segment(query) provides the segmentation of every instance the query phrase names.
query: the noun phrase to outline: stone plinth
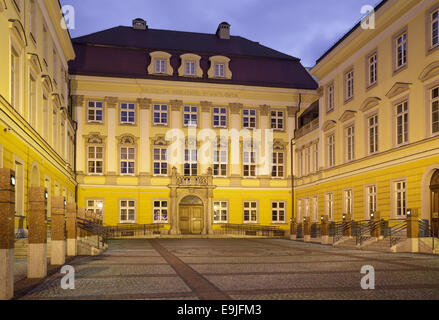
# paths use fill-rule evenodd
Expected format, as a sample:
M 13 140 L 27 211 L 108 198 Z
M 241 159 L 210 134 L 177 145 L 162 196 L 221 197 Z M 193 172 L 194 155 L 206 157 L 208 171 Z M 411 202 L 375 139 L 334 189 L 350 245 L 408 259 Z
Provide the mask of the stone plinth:
M 77 254 L 76 240 L 77 234 L 77 208 L 76 203 L 68 203 L 66 207 L 66 217 L 67 239 L 67 256 L 76 256 Z
M 63 265 L 65 262 L 66 251 L 65 226 L 65 214 L 64 197 L 53 197 L 52 200 L 51 228 L 51 265 Z

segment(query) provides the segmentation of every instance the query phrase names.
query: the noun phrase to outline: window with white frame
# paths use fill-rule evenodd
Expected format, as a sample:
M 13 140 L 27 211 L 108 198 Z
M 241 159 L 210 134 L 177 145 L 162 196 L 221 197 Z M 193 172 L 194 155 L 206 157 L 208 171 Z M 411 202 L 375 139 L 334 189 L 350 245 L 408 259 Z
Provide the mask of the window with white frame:
M 403 67 L 407 64 L 407 33 L 405 32 L 396 38 L 396 65 L 396 69 L 399 69 Z
M 246 177 L 256 177 L 256 152 L 254 144 L 250 142 L 244 142 L 243 149 L 243 176 Z
M 103 147 L 101 146 L 88 146 L 88 173 L 91 174 L 103 174 Z
M 225 64 L 223 63 L 215 63 L 214 66 L 214 76 L 217 77 L 225 77 Z
M 302 154 L 302 150 L 298 150 L 297 153 L 297 163 L 298 175 L 300 178 L 303 174 L 303 163 Z
M 273 154 L 272 173 L 272 177 L 275 178 L 283 178 L 284 176 L 284 152 L 280 151 L 274 151 Z
M 370 216 L 371 214 L 376 212 L 377 210 L 377 185 L 367 186 L 367 213 L 370 218 Z
M 135 147 L 128 147 L 124 146 L 120 148 L 120 169 L 121 175 L 134 175 L 135 173 Z
M 12 47 L 11 56 L 11 105 L 17 110 L 21 111 L 20 99 L 21 95 L 21 90 L 20 86 L 21 81 L 20 77 L 21 73 L 21 57 L 19 53 L 13 48 Z
M 183 111 L 183 123 L 185 127 L 189 127 L 192 126 L 196 127 L 198 123 L 198 108 L 195 106 L 184 106 Z
M 166 73 L 167 61 L 166 59 L 155 59 L 154 66 L 155 64 L 155 73 L 162 73 L 162 74 Z
M 102 123 L 103 121 L 103 103 L 98 101 L 89 101 L 88 106 L 88 122 L 95 122 Z
M 355 158 L 355 130 L 354 126 L 349 126 L 351 127 L 346 128 L 346 157 L 347 161 L 353 161 Z
M 311 199 L 307 198 L 305 200 L 305 217 L 310 217 L 310 209 L 311 211 L 310 204 L 310 200 Z
M 394 199 L 395 203 L 396 217 L 398 218 L 406 216 L 407 208 L 407 201 L 406 186 L 406 182 L 404 181 L 398 181 L 394 183 L 394 192 L 395 194 Z
M 327 112 L 334 110 L 334 101 L 335 103 L 334 96 L 334 84 L 329 84 L 327 88 Z
M 136 201 L 134 200 L 120 200 L 120 223 L 135 223 L 136 207 Z
M 271 203 L 272 223 L 285 223 L 286 217 L 286 203 L 283 201 L 275 201 Z
M 88 214 L 94 214 L 101 217 L 103 216 L 104 200 L 87 200 L 87 207 L 86 209 Z
M 121 103 L 120 106 L 120 120 L 121 124 L 134 124 L 135 122 L 135 104 L 131 103 Z
M 308 147 L 304 149 L 304 159 L 305 157 L 304 166 L 304 174 L 305 176 L 309 175 L 310 171 L 310 162 L 311 164 L 310 158 L 311 154 L 310 152 L 310 148 Z
M 198 172 L 197 157 L 197 150 L 195 149 L 185 149 L 185 156 L 184 171 L 184 175 L 187 176 L 197 176 Z
M 368 144 L 369 154 L 373 154 L 377 152 L 378 152 L 378 116 L 377 114 L 368 118 Z
M 434 134 L 439 133 L 439 87 L 436 87 L 431 90 L 431 126 L 432 134 Z
M 252 129 L 256 128 L 256 110 L 254 109 L 243 109 L 243 128 Z
M 345 100 L 350 100 L 354 95 L 354 71 L 352 70 L 345 74 Z
M 312 221 L 314 222 L 318 222 L 318 197 L 316 196 L 315 195 L 312 199 Z
M 166 176 L 168 173 L 167 151 L 167 148 L 154 148 L 153 151 L 153 174 L 156 176 Z
M 353 212 L 353 193 L 352 189 L 349 189 L 344 191 L 344 213 L 347 214 L 352 214 Z
M 397 144 L 399 145 L 404 144 L 408 142 L 408 102 L 406 101 L 402 103 L 401 103 L 396 106 L 396 130 Z
M 226 177 L 227 175 L 228 153 L 227 146 L 225 145 L 219 145 L 213 153 L 213 175 L 216 177 Z
M 162 125 L 167 126 L 168 124 L 168 106 L 166 105 L 154 105 L 153 108 L 153 121 L 154 125 Z
M 30 73 L 29 80 L 29 102 L 28 115 L 29 123 L 30 123 L 32 127 L 36 129 L 37 110 L 37 89 L 37 85 L 36 78 L 31 74 Z
M 166 200 L 153 200 L 153 222 L 156 223 L 167 223 L 168 221 L 168 201 Z
M 227 109 L 223 107 L 214 107 L 213 110 L 213 127 L 216 128 L 226 128 L 227 126 Z
M 316 142 L 314 145 L 314 172 L 318 172 L 319 170 L 319 154 L 318 145 Z
M 271 112 L 271 129 L 276 130 L 280 130 L 280 131 L 284 130 L 284 111 L 280 110 L 274 110 L 272 111 Z
M 332 193 L 328 193 L 325 195 L 326 209 L 326 213 L 328 216 L 329 220 L 333 220 L 334 201 L 334 194 Z
M 244 223 L 257 223 L 258 206 L 256 201 L 244 201 L 243 206 L 243 219 Z
M 228 202 L 226 201 L 215 201 L 214 204 L 214 223 L 227 223 L 228 221 Z
M 439 9 L 434 11 L 433 11 L 431 15 L 431 48 L 433 48 L 439 45 L 439 32 Z
M 368 86 L 371 86 L 377 83 L 377 53 L 375 53 L 368 57 Z
M 185 68 L 185 75 L 193 76 L 196 75 L 196 62 L 194 61 L 188 60 L 184 62 Z
M 298 200 L 297 201 L 297 210 L 296 221 L 297 223 L 301 223 L 303 219 L 303 207 L 302 200 L 300 199 Z
M 335 166 L 335 135 L 333 134 L 327 136 L 327 143 L 328 163 L 328 167 L 332 167 Z

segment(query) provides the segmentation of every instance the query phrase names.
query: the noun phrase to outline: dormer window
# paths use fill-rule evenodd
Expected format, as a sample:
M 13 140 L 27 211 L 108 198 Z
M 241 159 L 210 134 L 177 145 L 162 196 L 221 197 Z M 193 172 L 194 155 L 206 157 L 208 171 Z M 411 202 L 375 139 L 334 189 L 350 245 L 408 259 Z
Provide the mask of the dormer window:
M 216 63 L 214 68 L 215 70 L 215 77 L 225 77 L 225 65 L 222 63 Z
M 208 74 L 209 78 L 219 78 L 232 79 L 232 73 L 229 66 L 230 59 L 224 56 L 214 56 L 209 58 L 209 59 L 211 63 L 210 69 L 208 70 Z
M 166 73 L 166 60 L 162 59 L 159 59 L 155 60 L 155 73 Z
M 155 51 L 157 52 L 151 52 L 150 54 L 151 58 L 151 62 L 148 68 L 148 73 L 150 74 L 161 75 L 165 75 L 172 76 L 173 74 L 173 69 L 170 63 L 171 54 L 165 52 L 159 51 Z
M 181 60 L 181 65 L 178 71 L 179 75 L 179 76 L 186 77 L 196 77 L 201 78 L 203 75 L 203 71 L 200 66 L 200 64 L 201 56 L 195 54 L 187 53 L 188 54 L 183 54 L 180 56 Z
M 195 74 L 196 65 L 195 67 L 195 61 L 186 61 L 185 64 L 185 75 L 186 75 L 194 76 Z

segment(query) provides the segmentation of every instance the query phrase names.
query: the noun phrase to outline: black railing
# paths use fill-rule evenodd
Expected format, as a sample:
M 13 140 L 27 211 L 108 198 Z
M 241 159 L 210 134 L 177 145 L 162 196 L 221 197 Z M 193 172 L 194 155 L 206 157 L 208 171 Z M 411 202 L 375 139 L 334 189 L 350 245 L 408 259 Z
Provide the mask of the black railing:
M 357 221 L 355 224 L 355 234 L 352 235 L 356 237 L 356 244 L 361 246 L 364 242 L 372 238 L 372 235 L 375 230 L 380 226 L 382 222 L 381 221 L 365 220 L 363 221 Z
M 79 229 L 85 231 L 86 235 L 95 236 L 96 236 L 96 245 L 98 249 L 102 247 L 107 243 L 109 236 L 109 228 L 90 220 L 77 217 L 77 225 Z
M 321 236 L 322 229 L 320 224 L 314 223 L 311 226 L 310 234 L 311 238 L 316 239 L 316 238 L 320 238 Z
M 117 238 L 132 237 L 149 236 L 162 233 L 160 231 L 164 225 L 162 224 L 128 224 L 126 225 L 120 225 L 116 226 L 106 227 L 108 231 L 107 238 Z
M 304 225 L 302 223 L 298 223 L 300 224 L 297 224 L 296 233 L 296 239 L 303 239 L 304 237 Z
M 429 220 L 419 220 L 419 233 L 418 237 L 421 238 L 431 238 L 432 242 L 431 244 L 431 248 L 434 252 L 435 246 L 435 242 L 439 240 L 438 232 L 438 228 L 436 228 L 431 225 L 430 226 Z
M 281 238 L 285 237 L 285 230 L 283 230 L 279 227 L 275 226 L 268 226 L 252 224 L 224 224 L 222 226 L 223 234 L 231 235 L 246 236 L 261 236 L 268 237 Z
M 334 227 L 333 238 L 333 242 L 334 244 L 342 239 L 347 229 L 352 228 L 352 221 L 343 221 L 341 222 L 335 222 Z
M 389 229 L 390 247 L 394 246 L 401 241 L 405 240 L 407 237 L 407 223 L 405 220 L 401 222 L 394 225 Z

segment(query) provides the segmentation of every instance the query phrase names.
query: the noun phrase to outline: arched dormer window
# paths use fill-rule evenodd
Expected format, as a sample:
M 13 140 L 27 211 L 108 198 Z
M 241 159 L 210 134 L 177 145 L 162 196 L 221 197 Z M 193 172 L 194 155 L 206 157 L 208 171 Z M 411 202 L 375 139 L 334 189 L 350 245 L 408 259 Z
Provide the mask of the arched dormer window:
M 151 62 L 148 68 L 148 72 L 149 74 L 158 75 L 167 75 L 172 76 L 173 74 L 173 69 L 170 63 L 171 54 L 164 52 L 160 51 L 150 52 L 151 60 Z
M 229 67 L 229 65 L 230 59 L 224 56 L 214 56 L 209 58 L 211 65 L 208 71 L 208 78 L 227 79 L 232 79 L 232 73 Z
M 181 65 L 178 71 L 179 75 L 179 76 L 190 77 L 197 77 L 201 78 L 203 76 L 203 72 L 201 68 L 200 67 L 200 63 L 201 57 L 195 54 L 184 54 L 180 56 L 181 60 Z

